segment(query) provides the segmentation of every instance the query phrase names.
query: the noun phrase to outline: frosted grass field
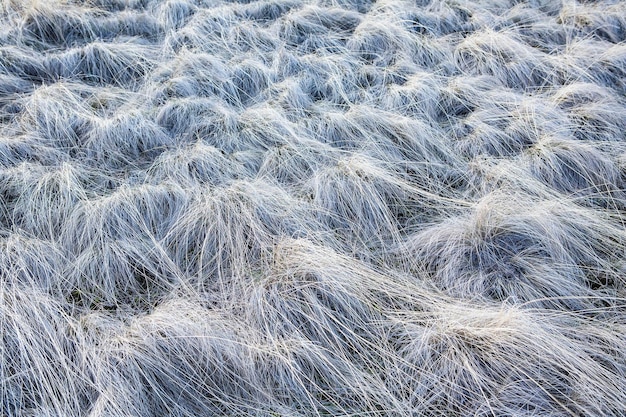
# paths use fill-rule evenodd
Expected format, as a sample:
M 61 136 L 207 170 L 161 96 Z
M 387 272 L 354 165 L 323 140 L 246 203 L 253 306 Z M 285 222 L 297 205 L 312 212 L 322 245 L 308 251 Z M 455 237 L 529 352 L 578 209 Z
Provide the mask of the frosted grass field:
M 0 0 L 0 413 L 1 417 L 210 416 L 531 416 L 626 416 L 626 1 L 294 0 L 221 1 L 217 0 Z

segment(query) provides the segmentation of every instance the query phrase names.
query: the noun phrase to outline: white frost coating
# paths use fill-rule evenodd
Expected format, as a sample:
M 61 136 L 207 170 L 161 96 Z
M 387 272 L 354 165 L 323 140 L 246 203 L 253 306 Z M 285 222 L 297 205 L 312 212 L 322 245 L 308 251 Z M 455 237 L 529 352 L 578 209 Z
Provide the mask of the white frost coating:
M 626 395 L 626 1 L 518 0 L 254 0 L 0 0 L 0 417 L 295 416 L 624 416 Z

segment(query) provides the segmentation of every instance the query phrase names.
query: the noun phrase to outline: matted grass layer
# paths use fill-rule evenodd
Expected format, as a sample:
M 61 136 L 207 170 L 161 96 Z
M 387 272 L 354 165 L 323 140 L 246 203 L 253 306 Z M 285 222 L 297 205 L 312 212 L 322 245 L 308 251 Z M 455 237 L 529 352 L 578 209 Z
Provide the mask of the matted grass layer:
M 489 416 L 626 416 L 626 2 L 619 0 L 441 0 L 0 0 L 0 417 L 385 416 L 412 417 Z

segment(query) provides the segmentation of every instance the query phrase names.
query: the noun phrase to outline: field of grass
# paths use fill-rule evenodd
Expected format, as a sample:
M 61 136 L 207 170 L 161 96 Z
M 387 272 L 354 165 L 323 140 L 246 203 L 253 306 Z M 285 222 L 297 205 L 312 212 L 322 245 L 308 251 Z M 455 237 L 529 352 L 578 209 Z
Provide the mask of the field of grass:
M 395 417 L 626 416 L 626 1 L 518 0 L 0 0 L 0 417 L 385 416 Z

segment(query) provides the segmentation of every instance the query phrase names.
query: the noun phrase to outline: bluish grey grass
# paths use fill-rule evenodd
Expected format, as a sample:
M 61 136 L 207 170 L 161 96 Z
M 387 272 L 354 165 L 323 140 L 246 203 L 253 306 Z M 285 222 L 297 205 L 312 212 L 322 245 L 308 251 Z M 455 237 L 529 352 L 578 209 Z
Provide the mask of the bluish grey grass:
M 623 416 L 626 399 L 626 193 L 626 88 L 626 21 L 623 1 L 535 0 L 531 1 L 207 0 L 0 0 L 0 415 L 13 417 L 198 416 Z

